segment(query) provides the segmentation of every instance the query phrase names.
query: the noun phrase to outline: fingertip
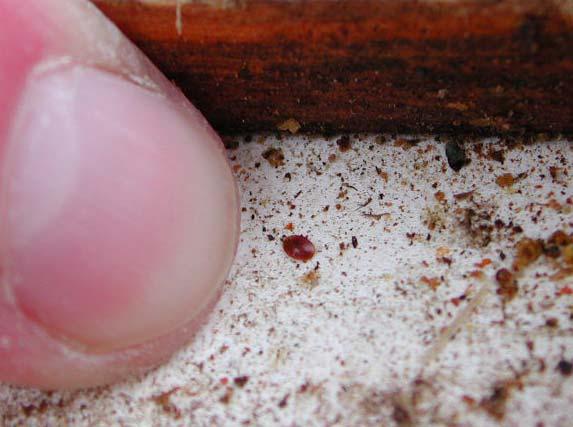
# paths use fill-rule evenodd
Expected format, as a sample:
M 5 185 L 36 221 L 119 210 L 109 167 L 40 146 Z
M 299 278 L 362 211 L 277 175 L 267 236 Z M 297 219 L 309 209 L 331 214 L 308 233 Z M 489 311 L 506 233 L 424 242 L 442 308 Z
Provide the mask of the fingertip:
M 0 338 L 0 378 L 16 384 L 53 388 L 74 388 L 105 383 L 148 368 L 165 359 L 192 336 L 212 306 L 231 265 L 238 241 L 239 213 L 237 190 L 220 140 L 201 115 L 165 79 L 86 2 L 69 2 L 69 8 L 46 11 L 53 2 L 30 2 L 45 14 L 68 14 L 64 18 L 57 16 L 34 29 L 34 22 L 25 20 L 39 47 L 26 63 L 12 63 L 23 77 L 14 91 L 12 104 L 4 107 L 8 119 L 0 129 Z M 54 44 L 48 33 L 51 24 L 68 22 L 75 12 L 89 14 L 94 35 L 60 39 Z M 96 36 L 100 42 L 98 49 L 81 47 Z M 13 81 L 0 71 L 0 89 Z M 4 38 L 14 40 L 18 29 L 14 27 Z M 15 7 L 10 14 L 18 17 L 23 7 Z M 0 0 L 0 10 L 8 4 L 9 0 Z

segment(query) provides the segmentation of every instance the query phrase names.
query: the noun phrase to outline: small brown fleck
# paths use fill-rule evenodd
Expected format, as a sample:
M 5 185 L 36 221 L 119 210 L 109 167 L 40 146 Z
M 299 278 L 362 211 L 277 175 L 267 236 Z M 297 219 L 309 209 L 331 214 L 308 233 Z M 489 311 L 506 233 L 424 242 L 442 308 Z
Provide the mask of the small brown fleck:
M 454 197 L 457 200 L 465 200 L 473 196 L 474 190 L 466 192 L 455 194 Z
M 496 272 L 495 278 L 498 284 L 497 294 L 501 296 L 507 300 L 511 300 L 517 295 L 518 291 L 518 286 L 516 281 L 512 272 L 505 268 L 502 268 Z
M 163 412 L 172 416 L 177 419 L 181 417 L 181 413 L 179 409 L 171 400 L 171 396 L 179 390 L 179 386 L 168 391 L 159 394 L 153 397 L 153 401 L 161 408 Z
M 392 419 L 399 425 L 410 425 L 412 421 L 411 417 L 409 413 L 405 407 L 399 404 L 395 403 L 393 409 L 392 415 Z
M 434 194 L 435 199 L 441 202 L 445 200 L 445 194 L 441 191 L 439 191 Z
M 388 173 L 377 167 L 376 168 L 377 174 L 386 182 L 388 182 L 388 177 L 389 179 Z
M 315 270 L 311 270 L 311 271 L 307 273 L 300 278 L 301 283 L 311 289 L 317 286 L 318 286 L 320 278 L 320 273 L 319 273 Z
M 346 152 L 350 150 L 351 148 L 351 141 L 349 136 L 347 135 L 342 135 L 336 142 L 340 151 L 342 152 Z
M 549 168 L 550 174 L 553 180 L 557 180 L 561 174 L 562 172 L 562 168 L 552 166 L 550 167 Z
M 429 278 L 426 276 L 422 276 L 420 280 L 423 283 L 427 285 L 433 290 L 435 291 L 440 285 L 440 279 L 437 277 Z
M 230 387 L 225 393 L 219 400 L 221 403 L 225 404 L 225 405 L 230 403 L 233 393 L 233 391 Z
M 276 168 L 277 168 L 284 165 L 284 155 L 281 148 L 271 148 L 267 150 L 262 154 L 263 158 L 267 160 L 270 165 Z
M 419 141 L 420 140 L 414 139 L 410 139 L 410 140 L 402 138 L 398 138 L 394 143 L 395 148 L 396 147 L 400 147 L 404 150 L 407 150 L 418 145 Z
M 501 175 L 496 178 L 496 183 L 499 187 L 503 188 L 507 188 L 512 186 L 515 182 L 515 179 L 513 175 L 509 173 L 508 173 Z
M 287 131 L 291 133 L 292 134 L 296 134 L 301 128 L 302 127 L 300 123 L 296 120 L 292 118 L 290 118 L 277 125 L 277 129 L 281 131 Z
M 573 244 L 568 244 L 563 250 L 563 259 L 565 262 L 566 263 L 570 265 L 573 265 Z
M 488 153 L 488 158 L 491 160 L 496 161 L 502 164 L 504 164 L 505 160 L 505 155 L 503 151 L 499 150 L 491 149 Z
M 548 318 L 545 323 L 547 327 L 552 328 L 557 328 L 559 325 L 558 319 L 551 317 L 553 318 Z
M 284 396 L 278 404 L 279 409 L 280 408 L 283 408 L 287 406 L 288 402 L 289 394 L 288 394 Z
M 543 251 L 543 246 L 541 241 L 527 238 L 524 238 L 515 245 L 516 253 L 515 258 L 513 264 L 513 268 L 515 271 L 519 271 L 525 267 L 526 267 L 534 262 L 539 258 Z
M 499 421 L 505 417 L 506 404 L 511 394 L 511 383 L 503 383 L 496 386 L 490 396 L 484 399 L 480 403 L 480 407 L 485 411 L 493 418 Z
M 237 387 L 242 388 L 246 385 L 249 380 L 249 377 L 247 376 L 240 376 L 233 379 L 234 383 Z
M 547 243 L 548 245 L 565 246 L 570 243 L 571 243 L 571 237 L 567 235 L 564 231 L 560 230 L 557 230 L 548 238 Z

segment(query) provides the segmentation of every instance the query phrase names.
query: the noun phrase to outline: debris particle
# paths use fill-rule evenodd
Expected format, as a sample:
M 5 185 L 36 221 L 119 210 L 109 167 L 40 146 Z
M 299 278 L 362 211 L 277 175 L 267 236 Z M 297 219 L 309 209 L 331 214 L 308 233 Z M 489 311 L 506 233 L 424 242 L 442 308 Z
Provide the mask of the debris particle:
M 267 150 L 262 154 L 262 157 L 268 161 L 270 165 L 276 168 L 277 168 L 284 165 L 284 156 L 283 151 L 279 148 L 271 148 Z
M 469 192 L 459 193 L 454 195 L 454 198 L 457 200 L 465 200 L 469 198 L 473 195 L 474 191 L 467 191 Z
M 564 169 L 552 166 L 550 167 L 549 168 L 550 174 L 553 180 L 557 180 L 560 176 L 562 172 L 562 170 Z
M 242 376 L 234 378 L 234 383 L 237 387 L 242 388 L 246 385 L 249 379 L 249 377 L 247 376 Z
M 388 182 L 388 173 L 384 171 L 378 167 L 376 167 L 376 171 L 379 176 L 386 182 Z
M 562 360 L 557 364 L 556 368 L 562 376 L 571 376 L 573 373 L 573 363 L 570 362 L 566 360 Z
M 548 238 L 547 242 L 549 245 L 564 246 L 565 246 L 570 243 L 573 239 L 569 236 L 563 231 L 561 230 L 557 230 Z
M 513 268 L 515 271 L 519 271 L 536 261 L 539 258 L 543 251 L 543 246 L 541 241 L 527 238 L 524 238 L 517 243 L 515 247 L 516 251 L 515 258 L 513 264 Z
M 283 248 L 287 255 L 294 259 L 304 262 L 306 262 L 313 258 L 315 254 L 315 248 L 313 244 L 307 237 L 299 235 L 295 235 L 286 237 L 283 241 Z
M 563 259 L 565 262 L 566 263 L 570 265 L 573 265 L 573 244 L 570 244 L 564 248 L 563 251 Z
M 163 412 L 172 416 L 177 419 L 181 417 L 181 413 L 179 409 L 171 400 L 171 396 L 179 390 L 179 386 L 173 389 L 162 393 L 153 397 L 153 401 L 161 408 Z
M 435 291 L 440 285 L 441 282 L 439 277 L 428 278 L 427 276 L 422 276 L 420 280 L 423 283 L 427 285 L 433 290 Z
M 411 148 L 417 146 L 420 141 L 417 139 L 410 139 L 398 138 L 394 143 L 395 148 L 396 147 L 400 147 L 405 151 Z
M 511 394 L 510 384 L 500 384 L 495 387 L 491 395 L 481 401 L 480 405 L 481 409 L 485 411 L 493 418 L 500 421 L 505 417 L 505 413 L 507 402 Z
M 347 135 L 342 135 L 336 142 L 337 146 L 338 144 L 339 151 L 344 152 L 348 152 L 351 148 L 351 141 L 349 136 Z
M 488 154 L 488 158 L 491 160 L 496 161 L 502 164 L 504 164 L 505 160 L 505 155 L 503 151 L 499 150 L 491 149 Z
M 481 261 L 475 264 L 476 267 L 482 269 L 492 264 L 492 263 L 491 259 L 487 258 L 486 258 Z
M 386 216 L 388 217 L 391 215 L 388 213 L 375 214 L 373 213 L 363 213 L 362 215 L 367 218 L 369 218 L 378 221 L 382 219 L 382 217 Z
M 229 388 L 225 393 L 219 400 L 221 403 L 226 405 L 230 403 L 233 394 L 233 390 Z
M 393 405 L 392 419 L 400 426 L 406 426 L 411 424 L 412 422 L 411 416 L 404 406 L 397 403 Z
M 301 128 L 301 124 L 296 120 L 292 118 L 286 120 L 278 125 L 277 124 L 277 129 L 281 131 L 287 131 L 291 133 L 292 134 L 296 134 Z
M 284 396 L 278 404 L 279 409 L 280 408 L 283 408 L 287 406 L 288 402 L 289 394 L 288 394 Z
M 507 188 L 512 186 L 515 182 L 515 179 L 513 175 L 509 173 L 504 173 L 506 174 L 501 175 L 496 178 L 496 183 L 499 187 L 503 188 Z
M 469 159 L 466 157 L 466 153 L 464 148 L 460 146 L 457 142 L 451 141 L 446 144 L 445 152 L 446 150 L 446 155 L 450 168 L 455 171 L 458 172 L 466 165 L 469 163 Z
M 441 191 L 439 191 L 435 193 L 434 196 L 437 201 L 441 202 L 445 200 L 445 194 Z
M 505 268 L 502 268 L 496 272 L 495 278 L 498 285 L 497 294 L 501 296 L 508 301 L 513 299 L 517 295 L 518 291 L 518 285 L 516 281 L 512 272 Z
M 319 284 L 320 274 L 315 270 L 311 270 L 311 271 L 307 273 L 300 278 L 301 283 L 307 287 L 311 289 L 315 288 Z
M 488 246 L 492 239 L 492 234 L 494 230 L 494 227 L 491 223 L 492 214 L 487 207 L 475 203 L 473 207 L 463 209 L 459 212 L 460 214 L 459 221 L 462 228 L 467 234 L 473 244 L 479 247 L 484 247 Z

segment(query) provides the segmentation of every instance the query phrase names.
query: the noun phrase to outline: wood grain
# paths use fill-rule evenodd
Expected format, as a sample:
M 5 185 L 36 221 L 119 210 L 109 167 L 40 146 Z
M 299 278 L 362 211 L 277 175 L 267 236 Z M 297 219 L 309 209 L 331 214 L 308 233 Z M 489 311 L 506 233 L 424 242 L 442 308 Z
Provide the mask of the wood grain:
M 445 1 L 383 0 L 310 0 L 304 1 L 258 0 L 182 2 L 179 32 L 176 23 L 176 1 L 158 2 L 93 0 L 106 14 L 175 81 L 218 129 L 225 132 L 275 130 L 278 124 L 290 118 L 295 118 L 306 132 L 366 131 L 495 134 L 548 133 L 573 135 L 573 2 L 569 0 L 453 0 Z

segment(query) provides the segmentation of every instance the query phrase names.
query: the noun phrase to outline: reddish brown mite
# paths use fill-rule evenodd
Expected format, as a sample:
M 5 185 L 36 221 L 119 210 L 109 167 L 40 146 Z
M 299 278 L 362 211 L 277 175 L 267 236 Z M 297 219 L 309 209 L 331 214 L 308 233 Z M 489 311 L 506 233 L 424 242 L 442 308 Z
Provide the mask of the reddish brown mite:
M 287 255 L 294 259 L 301 261 L 306 262 L 313 258 L 315 252 L 315 248 L 313 244 L 307 237 L 299 235 L 287 236 L 283 241 L 283 248 Z

